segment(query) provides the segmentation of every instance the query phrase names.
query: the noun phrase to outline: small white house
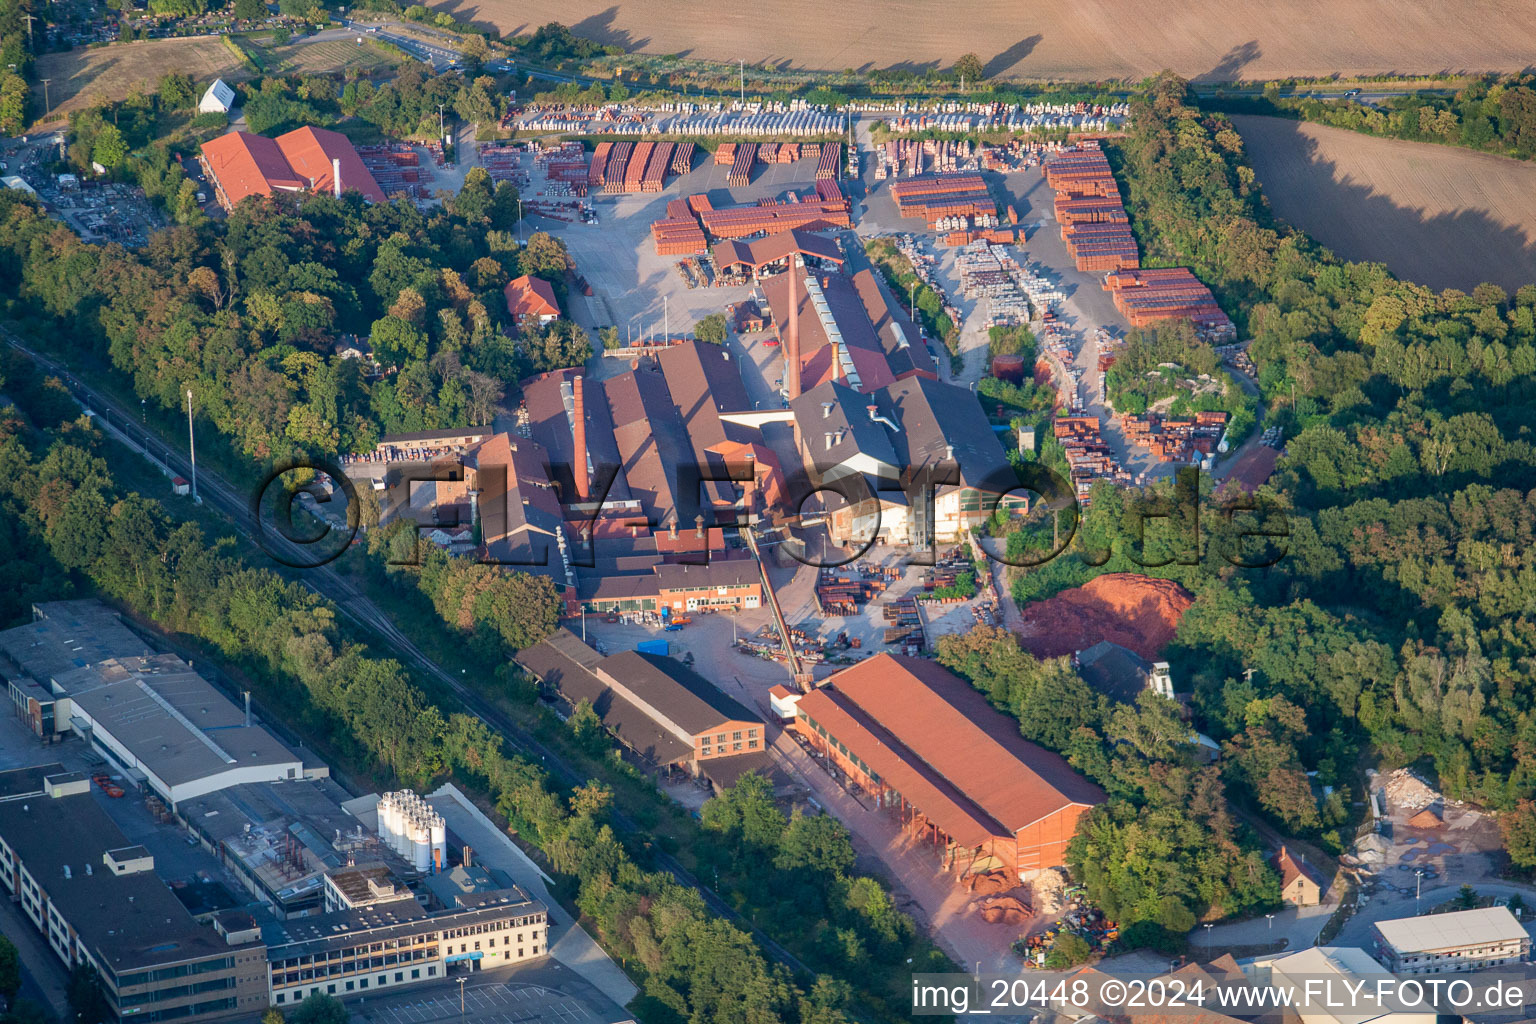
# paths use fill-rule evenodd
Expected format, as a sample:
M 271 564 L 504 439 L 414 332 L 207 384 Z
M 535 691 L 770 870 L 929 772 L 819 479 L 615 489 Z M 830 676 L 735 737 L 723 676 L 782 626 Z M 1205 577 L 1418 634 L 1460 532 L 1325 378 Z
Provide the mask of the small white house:
M 228 114 L 234 106 L 235 100 L 234 90 L 220 78 L 214 80 L 202 97 L 199 103 L 198 109 L 200 113 L 221 113 Z

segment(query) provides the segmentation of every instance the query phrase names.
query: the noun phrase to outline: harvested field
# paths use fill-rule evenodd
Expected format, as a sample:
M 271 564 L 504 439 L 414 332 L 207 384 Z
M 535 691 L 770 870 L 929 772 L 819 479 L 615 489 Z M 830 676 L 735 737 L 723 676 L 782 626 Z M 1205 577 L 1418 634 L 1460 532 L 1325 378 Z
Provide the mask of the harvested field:
M 302 41 L 278 47 L 261 46 L 260 53 L 270 71 L 281 73 L 334 73 L 353 67 L 372 70 L 397 66 L 401 58 L 384 50 L 368 39 L 359 47 L 353 35 L 345 39 L 327 39 L 316 41 Z
M 770 63 L 825 70 L 947 67 L 966 52 L 978 52 L 989 76 L 1090 80 L 1145 77 L 1168 67 L 1188 77 L 1225 80 L 1366 73 L 1525 69 L 1536 37 L 1536 7 L 1518 0 L 1466 0 L 1449 18 L 1440 7 L 1383 0 L 1310 0 L 1281 4 L 1250 0 L 1149 5 L 1125 0 L 1053 0 L 1025 6 L 1009 0 L 978 0 L 958 7 L 926 0 L 851 0 L 832 9 L 814 0 L 776 0 L 708 8 L 679 0 L 601 0 L 486 0 L 477 4 L 435 5 L 511 32 L 527 33 L 552 20 L 568 25 L 579 35 L 653 54 L 681 53 L 696 58 Z
M 216 77 L 237 80 L 249 75 L 217 36 L 187 38 L 147 40 L 42 55 L 37 59 L 35 79 L 50 79 L 48 90 L 54 116 L 90 106 L 96 99 L 117 100 L 125 98 L 136 84 L 145 84 L 147 92 L 154 92 L 159 78 L 169 71 L 183 71 L 202 86 Z
M 1536 164 L 1445 146 L 1372 137 L 1347 130 L 1276 118 L 1240 116 L 1232 118 L 1245 140 L 1252 165 L 1276 215 L 1348 259 L 1381 261 L 1400 277 L 1438 289 L 1452 287 L 1467 290 L 1488 280 L 1511 291 L 1536 281 Z
M 1068 590 L 1020 609 L 1024 625 L 1019 630 L 1020 644 L 1039 658 L 1067 655 L 1105 640 L 1116 643 L 1150 660 L 1172 639 L 1180 619 L 1193 602 L 1192 596 L 1176 582 L 1128 573 L 1111 573 L 1094 578 L 1082 587 Z

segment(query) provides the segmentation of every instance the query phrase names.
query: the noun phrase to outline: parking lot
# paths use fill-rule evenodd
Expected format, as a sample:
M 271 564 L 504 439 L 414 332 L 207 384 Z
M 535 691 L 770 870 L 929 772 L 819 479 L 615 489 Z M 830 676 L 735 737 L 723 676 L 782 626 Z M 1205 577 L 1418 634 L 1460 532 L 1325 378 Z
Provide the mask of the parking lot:
M 436 1021 L 458 1019 L 484 1024 L 518 1024 L 535 1021 L 556 1024 L 603 1024 L 628 1018 L 602 1015 L 577 994 L 544 982 L 523 980 L 526 971 L 518 970 L 516 979 L 485 984 L 467 981 L 462 996 L 454 984 L 439 985 L 429 997 L 418 992 L 394 998 L 370 998 L 356 1005 L 351 1016 L 355 1024 L 429 1024 Z M 532 969 L 546 973 L 551 969 L 545 966 Z

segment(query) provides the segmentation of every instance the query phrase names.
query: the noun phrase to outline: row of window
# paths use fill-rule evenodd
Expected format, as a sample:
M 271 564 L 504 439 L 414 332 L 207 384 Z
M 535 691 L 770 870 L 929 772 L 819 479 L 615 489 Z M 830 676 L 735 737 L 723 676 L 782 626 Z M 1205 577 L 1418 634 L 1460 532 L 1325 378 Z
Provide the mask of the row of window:
M 235 988 L 237 983 L 233 976 L 229 976 L 193 984 L 150 990 L 135 994 L 119 997 L 113 1000 L 122 1009 L 181 998 L 190 995 Z M 109 987 L 107 990 L 109 999 L 114 997 Z
M 223 957 L 123 975 L 116 980 L 120 989 L 204 973 L 233 969 L 234 963 L 233 957 Z
M 454 929 L 446 929 L 442 934 L 443 939 L 449 939 L 478 934 L 484 934 L 503 931 L 513 928 L 521 928 L 533 924 L 542 922 L 535 916 L 519 918 L 506 919 Z
M 345 981 L 344 992 L 351 992 L 358 989 L 365 990 L 369 988 L 370 979 L 365 977 L 354 981 Z M 338 983 L 330 983 L 325 986 L 325 994 L 337 995 Z M 435 977 L 438 972 L 437 965 L 428 965 L 425 970 L 428 978 Z M 410 970 L 410 980 L 421 980 L 422 970 L 418 968 Z M 275 997 L 275 1002 L 280 1005 L 287 1001 L 287 993 L 278 992 Z M 376 980 L 379 986 L 388 985 L 388 974 L 379 974 Z M 301 989 L 292 993 L 294 1003 L 302 1000 L 306 993 Z M 394 982 L 401 983 L 404 979 L 404 971 L 394 973 Z M 309 991 L 309 995 L 321 995 L 321 986 L 312 986 Z
M 237 999 L 232 997 L 176 1007 L 164 1008 L 157 1010 L 134 1014 L 132 1018 L 136 1022 L 141 1021 L 151 1023 L 198 1015 L 209 1014 L 236 1009 Z
M 848 749 L 843 743 L 833 736 L 819 723 L 801 709 L 797 709 L 798 716 L 818 733 L 827 743 L 831 747 L 835 749 L 849 761 L 857 767 L 875 784 L 880 784 L 881 779 L 870 767 Z
M 382 956 L 340 958 L 321 965 L 300 969 L 284 968 L 281 978 L 277 983 L 287 984 L 378 969 L 400 963 L 411 963 L 435 957 L 435 947 Z M 274 979 L 278 979 L 280 969 L 274 964 L 272 972 Z

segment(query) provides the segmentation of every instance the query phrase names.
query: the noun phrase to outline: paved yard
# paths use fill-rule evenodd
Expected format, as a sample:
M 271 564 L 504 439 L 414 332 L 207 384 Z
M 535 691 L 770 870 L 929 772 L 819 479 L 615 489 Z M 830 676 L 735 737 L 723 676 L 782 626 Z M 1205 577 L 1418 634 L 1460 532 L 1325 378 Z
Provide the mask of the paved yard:
M 555 1024 L 603 1024 L 630 1019 L 615 1007 L 606 1011 L 563 983 L 555 966 L 546 964 L 461 975 L 465 980 L 462 1002 L 456 976 L 428 989 L 407 990 L 396 996 L 370 996 L 352 1005 L 351 1019 L 356 1024 L 431 1024 L 436 1021 L 457 1020 L 479 1024 L 521 1024 L 534 1021 Z M 571 973 L 564 971 L 564 981 L 572 978 Z

